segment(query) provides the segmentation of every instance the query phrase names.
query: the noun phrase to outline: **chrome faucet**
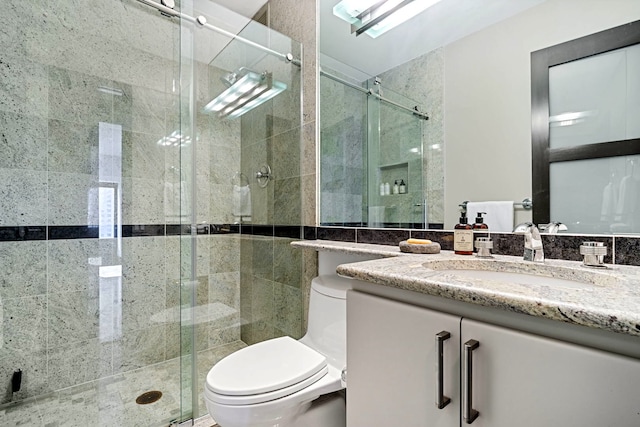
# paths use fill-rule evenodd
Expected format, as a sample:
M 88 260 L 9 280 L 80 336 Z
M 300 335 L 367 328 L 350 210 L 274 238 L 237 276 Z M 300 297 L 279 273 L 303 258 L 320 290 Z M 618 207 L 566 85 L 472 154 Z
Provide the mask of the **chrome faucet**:
M 568 227 L 564 224 L 560 222 L 554 221 L 551 222 L 547 224 L 541 225 L 540 226 L 540 230 L 545 233 L 552 234 L 557 234 L 559 230 L 560 231 L 567 231 Z
M 544 253 L 542 239 L 539 230 L 534 223 L 526 222 L 517 225 L 514 229 L 514 233 L 519 234 L 524 234 L 524 254 L 523 258 L 525 261 L 540 262 L 544 262 Z

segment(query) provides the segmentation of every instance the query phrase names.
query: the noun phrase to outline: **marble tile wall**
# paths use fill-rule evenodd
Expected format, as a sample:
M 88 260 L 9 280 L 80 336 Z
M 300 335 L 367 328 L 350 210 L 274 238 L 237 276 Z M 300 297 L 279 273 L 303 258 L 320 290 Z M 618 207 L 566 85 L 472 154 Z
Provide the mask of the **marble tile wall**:
M 320 77 L 320 106 L 322 121 L 320 132 L 322 141 L 320 167 L 320 190 L 323 203 L 320 215 L 320 222 L 333 224 L 360 223 L 364 220 L 363 209 L 366 204 L 366 171 L 367 113 L 367 98 L 364 94 L 326 77 Z M 325 67 L 324 70 L 349 81 L 348 77 Z
M 422 156 L 423 134 L 423 127 L 429 125 L 427 121 L 421 120 L 406 112 L 385 103 L 377 103 L 374 108 L 378 111 L 380 126 L 379 158 L 376 172 L 377 181 L 369 200 L 386 207 L 382 221 L 387 226 L 398 226 L 403 223 L 417 223 L 422 221 L 423 215 L 422 202 L 424 198 L 423 181 L 423 161 Z M 409 98 L 392 90 L 382 81 L 382 92 L 385 98 L 406 106 L 419 106 L 422 110 L 422 99 Z M 400 184 L 404 180 L 406 194 L 393 194 L 380 197 L 378 189 L 380 183 L 389 183 L 392 189 L 396 182 Z
M 268 6 L 268 20 L 273 29 L 293 39 L 288 49 L 294 56 L 303 60 L 302 68 L 266 57 L 259 65 L 264 69 L 272 71 L 275 78 L 286 83 L 289 88 L 269 102 L 245 114 L 241 121 L 241 170 L 250 180 L 252 207 L 251 222 L 242 228 L 240 242 L 240 282 L 241 338 L 247 345 L 283 335 L 299 338 L 302 334 L 303 303 L 302 280 L 302 255 L 291 249 L 289 243 L 301 235 L 301 224 L 307 208 L 302 196 L 309 165 L 304 153 L 307 146 L 315 141 L 314 128 L 307 125 L 308 120 L 315 126 L 315 113 L 308 118 L 305 114 L 309 107 L 307 95 L 315 96 L 315 89 L 304 80 L 309 73 L 309 47 L 300 45 L 302 33 L 291 32 L 292 17 L 308 13 L 310 2 L 272 2 Z M 265 164 L 271 166 L 273 177 L 265 187 L 260 187 L 254 175 Z M 315 184 L 315 162 L 311 176 Z M 312 10 L 315 17 L 315 4 Z M 304 96 L 300 96 L 302 87 Z
M 180 128 L 180 99 L 174 91 L 180 70 L 177 60 L 180 51 L 178 26 L 135 2 L 69 2 L 64 5 L 24 4 L 11 0 L 0 20 L 12 48 L 0 52 L 0 123 L 3 129 L 0 162 L 0 252 L 9 265 L 0 273 L 2 317 L 0 351 L 0 383 L 7 384 L 14 368 L 24 369 L 23 389 L 12 397 L 5 386 L 0 404 L 125 372 L 179 356 L 182 345 L 204 350 L 245 338 L 249 343 L 280 335 L 302 336 L 306 290 L 303 271 L 314 271 L 315 259 L 290 248 L 290 240 L 300 238 L 300 223 L 315 221 L 315 102 L 315 39 L 309 51 L 292 44 L 292 53 L 305 61 L 301 69 L 286 63 L 272 64 L 274 73 L 288 73 L 289 91 L 238 121 L 226 121 L 201 113 L 202 107 L 219 91 L 221 68 L 201 60 L 193 64 L 195 103 L 195 147 L 166 147 L 158 143 Z M 241 170 L 249 178 L 264 162 L 273 166 L 275 179 L 264 190 L 252 187 L 255 226 L 246 237 L 234 230 L 229 234 L 207 224 L 233 223 L 231 190 L 234 173 Z M 98 239 L 102 232 L 97 188 L 105 185 L 120 196 L 121 238 Z M 198 224 L 195 248 L 195 277 L 191 278 L 191 237 L 180 236 L 181 213 L 194 198 Z M 194 294 L 198 305 L 191 312 L 196 323 L 196 343 L 180 324 L 180 306 Z M 272 22 L 289 21 L 287 6 L 300 6 L 300 14 L 315 17 L 315 3 L 274 5 Z M 195 182 L 183 174 L 186 156 L 194 156 Z M 106 152 L 100 139 L 121 143 L 121 152 Z M 193 184 L 196 193 L 178 191 Z M 309 93 L 301 98 L 301 82 Z M 42 26 L 26 25 L 34 21 L 43 22 Z
M 300 150 L 301 130 L 298 122 L 266 114 L 262 110 L 274 113 L 273 109 L 262 107 L 248 113 L 242 121 L 242 170 L 256 171 L 264 164 L 270 164 L 275 177 L 264 189 L 256 184 L 251 184 L 253 210 L 250 231 L 240 239 L 240 279 L 241 285 L 242 341 L 251 344 L 278 336 L 289 335 L 298 339 L 301 335 L 302 322 L 301 265 L 301 254 L 290 247 L 291 237 L 279 237 L 276 230 L 289 227 L 289 232 L 284 235 L 294 234 L 293 239 L 300 237 L 301 206 L 300 195 Z M 252 142 L 250 137 L 259 138 L 257 142 Z
M 174 87 L 179 78 L 180 26 L 135 1 L 24 2 L 9 0 L 0 19 L 0 39 L 7 48 L 0 52 L 0 223 L 0 254 L 4 264 L 0 272 L 0 367 L 0 404 L 125 372 L 180 356 L 180 334 L 180 304 L 194 292 L 199 306 L 195 307 L 197 350 L 207 349 L 240 339 L 240 298 L 239 235 L 198 234 L 196 247 L 197 267 L 195 280 L 191 280 L 191 239 L 177 235 L 169 225 L 181 223 L 180 211 L 192 195 L 178 191 L 189 183 L 180 174 L 180 148 L 161 146 L 157 142 L 180 128 L 179 99 Z M 197 114 L 198 143 L 196 149 L 197 221 L 209 223 L 231 223 L 231 177 L 240 165 L 240 124 Z M 99 212 L 98 186 L 117 191 L 120 207 L 115 216 L 123 224 L 119 238 L 98 239 L 104 219 Z M 194 66 L 198 107 L 208 102 L 217 70 L 201 61 Z M 8 385 L 14 369 L 23 369 L 22 389 L 12 397 Z
M 269 23 L 271 28 L 301 43 L 303 47 L 302 52 L 302 134 L 300 152 L 300 170 L 301 208 L 300 215 L 301 225 L 313 226 L 317 224 L 316 210 L 316 187 L 317 173 L 316 169 L 317 113 L 317 66 L 318 62 L 316 22 L 317 18 L 317 5 L 315 0 L 269 0 Z M 303 251 L 301 262 L 303 266 L 301 295 L 303 300 L 303 330 L 306 330 L 306 322 L 311 279 L 317 274 L 317 255 L 311 251 Z
M 178 319 L 170 313 L 172 306 L 166 306 L 165 294 L 170 292 L 171 281 L 167 280 L 165 262 L 167 238 L 162 237 L 137 238 L 57 240 L 26 242 L 3 242 L 1 252 L 9 267 L 0 272 L 0 297 L 3 303 L 3 342 L 0 348 L 0 376 L 7 382 L 14 369 L 23 369 L 23 387 L 13 400 L 47 392 L 134 369 L 174 357 L 167 342 L 177 342 L 178 336 L 172 336 L 171 325 Z M 10 401 L 11 395 L 3 388 L 2 402 Z
M 443 115 L 444 95 L 444 49 L 440 48 L 435 50 L 385 72 L 380 75 L 383 86 L 417 101 L 420 109 L 428 114 L 429 120 L 422 122 L 423 158 L 423 190 L 428 202 L 429 222 L 436 223 L 444 223 L 444 157 L 444 119 Z
M 242 341 L 251 344 L 279 336 L 288 335 L 297 339 L 303 335 L 302 322 L 303 310 L 302 253 L 289 245 L 293 238 L 253 235 L 242 236 L 241 249 L 241 285 Z
M 101 24 L 112 19 L 117 26 L 140 19 L 149 23 L 149 17 L 136 8 L 130 12 L 117 2 L 94 2 L 90 5 L 56 3 L 8 1 L 1 19 L 3 50 L 0 56 L 0 121 L 2 125 L 0 226 L 83 226 L 99 224 L 97 187 L 103 182 L 119 190 L 123 201 L 122 222 L 144 224 L 165 223 L 162 208 L 164 155 L 155 142 L 175 116 L 170 114 L 173 95 L 165 89 L 166 77 L 164 71 L 158 76 L 122 72 L 121 64 L 135 59 L 141 70 L 161 65 L 163 71 L 170 60 L 175 27 L 158 22 L 155 43 L 131 44 L 131 34 L 113 33 Z M 150 314 L 164 307 L 165 282 L 164 257 L 164 238 L 126 239 L 111 239 L 8 241 L 1 242 L 3 268 L 0 277 L 0 298 L 3 310 L 0 349 L 0 383 L 7 385 L 14 369 L 23 369 L 23 388 L 12 397 L 8 387 L 2 386 L 0 403 L 18 399 L 92 380 L 165 359 L 166 327 L 147 323 Z M 101 146 L 100 122 L 117 124 L 123 148 L 119 160 L 119 180 L 113 180 L 113 173 L 105 174 L 104 153 Z M 124 276 L 108 278 L 99 273 L 104 266 L 120 266 Z M 157 42 L 168 45 L 169 54 L 158 48 Z M 110 88 L 112 93 L 100 92 L 100 88 Z

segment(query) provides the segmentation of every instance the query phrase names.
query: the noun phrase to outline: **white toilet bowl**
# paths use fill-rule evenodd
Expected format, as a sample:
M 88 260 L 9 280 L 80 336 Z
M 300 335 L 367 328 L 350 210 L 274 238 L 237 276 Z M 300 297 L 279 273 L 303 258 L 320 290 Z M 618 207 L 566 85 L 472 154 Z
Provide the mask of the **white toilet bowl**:
M 237 351 L 218 362 L 208 373 L 205 385 L 204 399 L 208 410 L 215 421 L 223 427 L 344 427 L 346 423 L 344 394 L 334 393 L 344 388 L 340 377 L 346 362 L 346 293 L 353 283 L 352 279 L 340 277 L 334 273 L 313 279 L 311 289 L 308 332 L 299 342 L 287 336 L 258 343 Z
M 222 360 L 208 373 L 204 396 L 207 408 L 217 423 L 224 427 L 250 426 L 254 427 L 291 426 L 321 427 L 345 425 L 344 409 L 335 413 L 335 418 L 320 408 L 312 410 L 312 402 L 321 396 L 341 389 L 340 372 L 334 367 L 328 365 L 324 357 L 309 347 L 289 337 L 282 337 L 256 344 L 241 350 Z M 317 422 L 313 421 L 310 412 L 325 412 Z M 239 375 L 237 383 L 241 383 L 245 387 L 235 387 L 232 376 Z M 251 360 L 251 364 L 242 363 Z M 252 366 L 248 370 L 244 366 Z

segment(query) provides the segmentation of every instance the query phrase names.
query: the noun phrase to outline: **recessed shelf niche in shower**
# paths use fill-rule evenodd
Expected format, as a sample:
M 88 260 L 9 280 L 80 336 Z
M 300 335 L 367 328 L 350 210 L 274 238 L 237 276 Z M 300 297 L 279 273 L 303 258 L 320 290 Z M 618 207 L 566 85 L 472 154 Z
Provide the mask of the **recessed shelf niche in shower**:
M 406 186 L 406 194 L 396 194 L 396 196 L 406 196 L 409 192 L 409 166 L 408 162 L 394 164 L 384 165 L 379 166 L 379 171 L 378 175 L 381 183 L 389 183 L 392 188 L 395 181 L 397 181 L 399 185 L 402 179 Z

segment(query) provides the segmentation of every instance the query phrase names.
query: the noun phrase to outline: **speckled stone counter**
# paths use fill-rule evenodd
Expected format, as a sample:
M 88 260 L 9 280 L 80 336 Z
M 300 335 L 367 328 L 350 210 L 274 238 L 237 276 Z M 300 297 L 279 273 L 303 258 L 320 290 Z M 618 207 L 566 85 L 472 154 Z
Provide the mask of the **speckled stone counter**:
M 508 311 L 640 337 L 640 267 L 610 265 L 607 269 L 589 269 L 574 261 L 546 260 L 544 264 L 527 262 L 518 257 L 496 255 L 490 259 L 479 259 L 474 256 L 459 256 L 448 250 L 434 255 L 418 255 L 401 253 L 397 247 L 390 246 L 314 240 L 293 242 L 296 247 L 384 257 L 381 259 L 340 265 L 336 271 L 342 275 L 385 286 Z M 494 271 L 505 271 L 537 276 L 540 280 L 533 285 L 459 275 L 451 272 L 456 269 Z M 583 286 L 564 286 L 562 280 L 587 283 Z M 545 283 L 545 277 L 549 278 L 549 284 Z

